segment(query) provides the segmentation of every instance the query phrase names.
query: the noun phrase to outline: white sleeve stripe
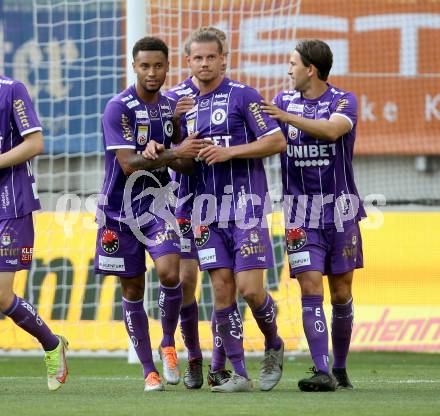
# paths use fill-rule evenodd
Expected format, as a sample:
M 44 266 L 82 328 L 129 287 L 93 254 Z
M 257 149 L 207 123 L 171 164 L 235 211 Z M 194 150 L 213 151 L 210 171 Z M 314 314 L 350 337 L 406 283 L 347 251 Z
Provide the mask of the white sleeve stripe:
M 119 149 L 136 149 L 136 147 L 132 145 L 115 145 L 111 146 L 106 146 L 107 151 L 108 150 Z
M 281 130 L 281 128 L 279 127 L 276 128 L 262 135 L 257 137 L 257 141 L 258 140 L 263 137 L 270 135 L 276 132 Z
M 39 127 L 34 127 L 23 131 L 23 132 L 20 133 L 22 137 L 23 137 L 31 133 L 38 131 L 42 131 L 42 127 L 41 127 L 37 126 Z
M 353 122 L 347 115 L 340 113 L 332 113 L 331 116 L 335 115 L 343 117 L 349 121 L 351 125 L 351 129 L 353 129 Z

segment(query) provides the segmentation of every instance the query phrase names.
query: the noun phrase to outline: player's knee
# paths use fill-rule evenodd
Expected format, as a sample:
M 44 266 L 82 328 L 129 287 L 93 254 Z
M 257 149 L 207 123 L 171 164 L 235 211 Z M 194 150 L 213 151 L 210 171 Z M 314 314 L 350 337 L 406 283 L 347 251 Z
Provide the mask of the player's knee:
M 179 273 L 178 270 L 175 270 L 171 268 L 172 269 L 158 271 L 158 275 L 161 285 L 167 287 L 174 287 L 178 285 L 180 281 L 179 277 Z
M 235 291 L 231 292 L 228 288 L 220 285 L 213 285 L 214 296 L 216 304 L 220 304 L 224 306 L 226 305 L 227 306 L 233 304 L 235 300 Z
M 131 301 L 136 301 L 141 299 L 144 297 L 144 293 L 145 289 L 144 285 L 136 284 L 127 284 L 129 285 L 124 285 L 122 288 L 122 295 L 126 300 Z
M 302 296 L 318 296 L 323 295 L 323 289 L 322 284 L 317 284 L 316 282 L 312 281 L 305 280 L 300 282 L 301 292 Z
M 337 304 L 344 304 L 348 302 L 352 297 L 351 291 L 350 288 L 343 287 L 339 287 L 337 288 L 332 290 L 331 293 L 331 302 Z
M 252 309 L 258 308 L 264 301 L 266 296 L 266 292 L 264 291 L 258 290 L 258 288 L 250 287 L 246 287 L 244 288 L 240 288 L 240 293 L 247 303 Z

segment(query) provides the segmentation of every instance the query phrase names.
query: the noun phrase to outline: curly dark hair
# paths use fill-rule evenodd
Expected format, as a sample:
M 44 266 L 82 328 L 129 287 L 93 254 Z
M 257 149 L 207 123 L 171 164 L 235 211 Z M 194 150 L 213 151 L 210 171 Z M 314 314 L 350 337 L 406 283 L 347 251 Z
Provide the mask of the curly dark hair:
M 168 60 L 168 54 L 169 52 L 168 47 L 165 42 L 161 39 L 156 37 L 151 37 L 147 36 L 140 39 L 136 42 L 133 48 L 132 53 L 133 59 L 134 61 L 139 51 L 162 51 Z

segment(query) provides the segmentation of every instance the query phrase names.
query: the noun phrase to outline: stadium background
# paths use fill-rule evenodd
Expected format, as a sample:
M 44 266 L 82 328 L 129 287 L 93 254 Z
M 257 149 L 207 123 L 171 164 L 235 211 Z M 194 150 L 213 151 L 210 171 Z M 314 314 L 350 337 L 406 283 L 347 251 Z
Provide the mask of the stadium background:
M 142 4 L 145 32 L 162 37 L 171 47 L 171 68 L 166 87 L 176 84 L 187 75 L 181 44 L 191 30 L 201 25 L 214 25 L 227 31 L 231 43 L 230 77 L 255 86 L 267 99 L 288 86 L 287 67 L 288 55 L 298 37 L 319 37 L 327 41 L 334 51 L 335 61 L 330 82 L 356 93 L 359 101 L 359 123 L 354 166 L 360 193 L 368 201 L 376 201 L 380 211 L 371 206 L 369 217 L 362 225 L 366 268 L 357 272 L 354 287 L 356 313 L 353 341 L 353 349 L 401 349 L 431 351 L 440 349 L 440 216 L 440 79 L 439 66 L 440 2 L 415 0 L 323 1 L 188 1 L 149 1 Z M 69 338 L 73 350 L 113 351 L 127 349 L 128 342 L 121 316 L 120 293 L 114 277 L 98 278 L 92 273 L 96 229 L 92 218 L 103 171 L 100 116 L 108 99 L 125 87 L 127 11 L 123 2 L 115 1 L 0 0 L 0 72 L 25 82 L 32 96 L 45 128 L 45 153 L 34 163 L 43 211 L 36 215 L 36 239 L 33 272 L 20 274 L 16 281 L 16 292 L 30 299 L 53 328 Z M 305 347 L 301 330 L 298 286 L 287 275 L 280 215 L 274 214 L 272 230 L 277 267 L 267 273 L 267 284 L 277 302 L 280 331 L 290 350 Z M 0 315 L 0 349 L 38 349 L 37 342 Z M 202 345 L 210 350 L 209 322 L 212 306 L 208 276 L 203 274 L 198 289 L 200 304 Z M 160 331 L 156 306 L 157 279 L 153 269 L 148 275 L 148 309 L 153 346 L 159 345 Z M 263 342 L 249 311 L 241 304 L 245 320 L 245 343 L 248 351 L 262 351 Z M 275 199 L 279 197 L 277 161 L 273 158 L 268 164 Z

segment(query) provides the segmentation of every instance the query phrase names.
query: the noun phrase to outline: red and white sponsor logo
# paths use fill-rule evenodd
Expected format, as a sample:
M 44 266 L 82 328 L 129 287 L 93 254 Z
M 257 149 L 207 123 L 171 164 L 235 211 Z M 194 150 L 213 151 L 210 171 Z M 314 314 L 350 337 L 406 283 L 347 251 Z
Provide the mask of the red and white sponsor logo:
M 119 239 L 117 234 L 114 230 L 106 229 L 105 229 L 102 234 L 101 241 L 101 246 L 104 251 L 108 254 L 113 254 L 117 252 L 119 248 Z
M 210 235 L 210 232 L 208 226 L 200 226 L 196 228 L 195 243 L 198 248 L 199 247 L 203 246 L 209 239 Z
M 301 228 L 298 228 L 294 229 L 290 229 L 287 231 L 286 238 L 287 247 L 289 251 L 297 251 L 304 247 L 307 241 L 307 236 L 305 231 Z
M 183 235 L 187 234 L 191 229 L 191 221 L 190 219 L 182 218 L 177 218 L 177 222 L 179 226 L 180 230 L 182 234 Z

